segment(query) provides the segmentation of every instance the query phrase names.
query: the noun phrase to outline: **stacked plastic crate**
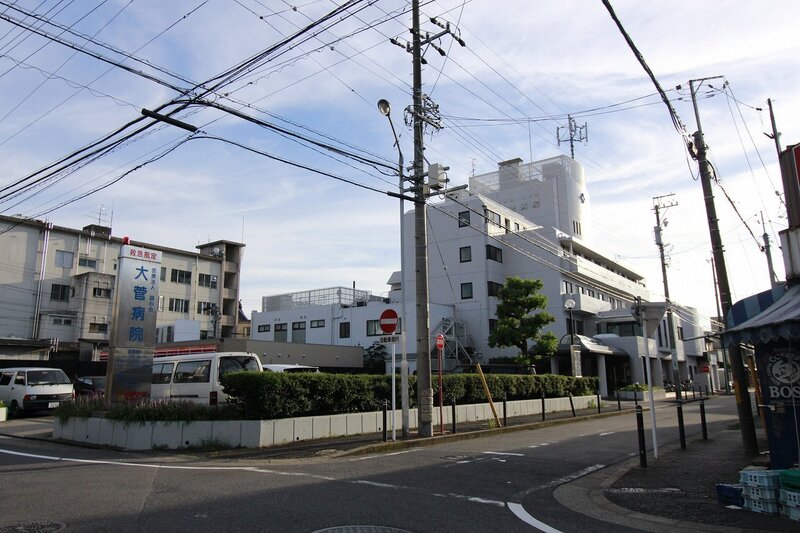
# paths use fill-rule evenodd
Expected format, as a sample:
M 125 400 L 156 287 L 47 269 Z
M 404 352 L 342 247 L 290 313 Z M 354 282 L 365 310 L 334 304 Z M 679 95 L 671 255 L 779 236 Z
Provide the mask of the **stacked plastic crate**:
M 779 510 L 779 501 L 781 486 L 780 470 L 755 470 L 745 469 L 740 472 L 740 482 L 743 488 L 744 504 L 744 508 L 757 512 L 770 515 L 778 514 Z
M 800 470 L 784 470 L 780 472 L 780 480 L 781 488 L 779 494 L 779 501 L 781 505 L 781 514 L 794 521 L 800 521 Z

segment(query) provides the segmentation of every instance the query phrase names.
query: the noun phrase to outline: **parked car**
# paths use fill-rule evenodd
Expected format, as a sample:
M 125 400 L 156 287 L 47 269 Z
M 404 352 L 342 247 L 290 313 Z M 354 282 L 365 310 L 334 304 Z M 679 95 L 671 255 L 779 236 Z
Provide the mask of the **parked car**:
M 82 377 L 77 377 L 74 383 L 76 395 L 81 396 L 98 397 L 104 395 L 106 387 L 106 376 L 84 376 Z
M 73 400 L 75 396 L 73 384 L 66 374 L 60 369 L 53 368 L 21 367 L 0 369 L 0 399 L 6 404 L 10 417 L 20 416 L 26 412 L 31 412 L 56 409 L 61 403 Z
M 181 400 L 210 405 L 217 405 L 227 400 L 220 381 L 221 376 L 232 372 L 247 371 L 262 372 L 262 366 L 256 354 L 241 352 L 215 352 L 209 353 L 155 357 L 153 361 L 151 392 L 151 398 L 159 400 Z

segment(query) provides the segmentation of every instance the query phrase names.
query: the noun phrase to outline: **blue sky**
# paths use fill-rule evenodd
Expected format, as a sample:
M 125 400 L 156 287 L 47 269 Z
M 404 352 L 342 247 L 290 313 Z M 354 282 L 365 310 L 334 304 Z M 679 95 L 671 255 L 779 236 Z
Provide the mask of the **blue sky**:
M 593 244 L 645 275 L 656 299 L 663 289 L 658 254 L 653 238 L 653 197 L 674 193 L 677 205 L 666 210 L 670 289 L 673 299 L 714 315 L 709 239 L 700 183 L 663 104 L 600 1 L 423 1 L 423 30 L 438 31 L 428 20 L 433 15 L 458 27 L 467 47 L 442 39 L 447 58 L 428 49 L 423 73 L 424 89 L 440 107 L 445 128 L 426 137 L 426 158 L 449 166 L 452 185 L 466 184 L 469 174 L 495 171 L 497 162 L 520 156 L 526 163 L 569 151 L 556 143 L 556 126 L 565 127 L 567 112 L 588 124 L 588 143 L 576 145 L 576 158 L 585 165 L 594 224 Z M 43 212 L 118 177 L 186 136 L 185 131 L 164 125 L 67 176 L 15 198 L 0 198 L 0 212 L 46 218 L 59 225 L 77 227 L 113 217 L 114 234 L 184 249 L 218 238 L 247 243 L 241 282 L 244 310 L 258 309 L 263 295 L 346 284 L 384 294 L 390 273 L 399 268 L 399 217 L 396 199 L 264 157 L 219 140 L 195 139 L 103 190 L 48 213 Z M 743 219 L 760 240 L 762 211 L 773 243 L 773 258 L 781 278 L 784 272 L 776 234 L 786 226 L 785 211 L 774 191 L 782 189 L 774 145 L 763 133 L 770 130 L 766 99 L 773 98 L 783 145 L 800 142 L 797 21 L 800 7 L 796 1 L 658 2 L 612 1 L 619 17 L 664 88 L 689 132 L 696 130 L 687 80 L 722 75 L 730 86 L 723 93 L 721 80 L 713 80 L 699 102 L 702 123 L 721 182 Z M 397 162 L 391 131 L 375 104 L 381 98 L 389 99 L 407 162 L 412 154 L 412 133 L 403 123 L 403 108 L 410 104 L 411 62 L 407 52 L 389 43 L 389 37 L 407 38 L 410 15 L 401 13 L 408 3 L 388 0 L 365 4 L 358 13 L 263 64 L 260 69 L 220 90 L 213 99 L 259 118 L 317 138 L 323 134 L 390 166 Z M 51 34 L 119 62 L 122 50 L 147 63 L 126 59 L 125 64 L 181 87 L 208 79 L 268 47 L 337 6 L 337 2 L 305 0 L 295 3 L 261 0 L 57 2 L 19 1 L 21 9 L 48 17 L 63 27 L 44 26 Z M 0 188 L 7 186 L 137 117 L 142 107 L 154 108 L 176 97 L 176 91 L 0 21 Z M 175 115 L 207 133 L 383 191 L 396 189 L 396 178 L 373 167 L 323 155 L 271 131 L 206 107 Z M 768 288 L 766 258 L 718 186 L 715 193 L 734 301 Z M 0 13 L 30 24 L 31 19 L 1 3 Z

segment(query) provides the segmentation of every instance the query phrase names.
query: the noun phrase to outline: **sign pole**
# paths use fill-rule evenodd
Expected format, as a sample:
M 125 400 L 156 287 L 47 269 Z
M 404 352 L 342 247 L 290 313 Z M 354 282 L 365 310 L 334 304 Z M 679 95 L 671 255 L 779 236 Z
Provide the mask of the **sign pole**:
M 409 434 L 409 405 L 408 382 L 408 364 L 406 346 L 406 341 L 405 326 L 403 323 L 401 333 L 402 358 L 401 363 L 401 406 L 402 414 L 401 418 L 402 424 L 402 438 L 408 438 Z
M 436 345 L 438 349 L 438 363 L 439 393 L 440 423 L 440 434 L 444 435 L 443 414 L 443 368 L 442 370 L 443 362 L 443 351 L 445 344 L 445 339 L 443 335 L 439 334 L 436 339 Z
M 396 343 L 392 343 L 391 365 L 392 369 L 391 376 L 391 397 L 392 419 L 392 440 L 396 441 L 396 389 L 395 377 L 396 355 Z

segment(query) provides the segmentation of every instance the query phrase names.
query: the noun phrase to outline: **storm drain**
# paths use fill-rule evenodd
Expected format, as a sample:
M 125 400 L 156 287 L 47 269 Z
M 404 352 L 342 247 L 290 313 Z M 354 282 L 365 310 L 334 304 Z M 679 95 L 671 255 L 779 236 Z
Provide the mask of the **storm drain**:
M 0 527 L 0 533 L 53 533 L 64 530 L 66 528 L 66 524 L 57 522 L 43 521 L 39 521 L 37 522 L 27 522 L 8 526 Z

